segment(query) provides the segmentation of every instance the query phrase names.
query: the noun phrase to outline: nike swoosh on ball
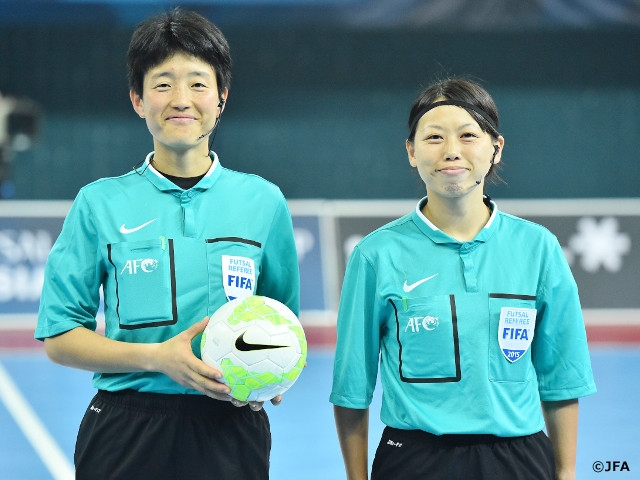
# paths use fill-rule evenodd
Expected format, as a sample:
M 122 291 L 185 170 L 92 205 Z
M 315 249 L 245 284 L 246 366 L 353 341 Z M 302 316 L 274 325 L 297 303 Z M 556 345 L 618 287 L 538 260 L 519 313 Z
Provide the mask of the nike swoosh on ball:
M 245 331 L 236 339 L 235 344 L 236 349 L 243 352 L 270 349 L 284 348 L 288 345 L 279 345 L 261 344 L 247 343 L 244 339 Z

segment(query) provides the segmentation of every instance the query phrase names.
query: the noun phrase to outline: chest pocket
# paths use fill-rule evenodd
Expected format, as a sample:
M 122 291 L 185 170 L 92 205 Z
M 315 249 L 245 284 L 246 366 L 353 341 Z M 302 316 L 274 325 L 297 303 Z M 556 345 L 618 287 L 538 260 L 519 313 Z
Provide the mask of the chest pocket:
M 117 243 L 107 245 L 108 260 L 113 267 L 114 288 L 109 289 L 115 295 L 115 306 L 120 328 L 128 330 L 177 324 L 176 286 L 173 241 L 161 238 L 147 241 Z
M 261 268 L 262 248 L 261 243 L 253 240 L 236 237 L 224 237 L 220 238 L 207 239 L 207 262 L 208 268 L 210 305 L 215 306 L 237 298 L 242 298 L 256 294 Z
M 512 336 L 516 329 L 512 327 L 511 331 L 500 331 L 502 309 L 525 310 L 536 309 L 536 297 L 528 295 L 506 294 L 493 293 L 489 295 L 490 328 L 489 335 L 489 380 L 496 382 L 508 382 L 523 383 L 529 381 L 535 374 L 531 358 L 530 338 L 529 346 L 524 354 L 515 361 L 508 361 L 500 345 L 499 334 L 503 337 Z
M 396 317 L 396 335 L 398 346 L 399 375 L 403 382 L 414 383 L 430 383 L 457 382 L 461 379 L 460 356 L 457 317 L 454 295 L 441 295 L 413 299 L 406 305 L 402 301 L 397 305 L 392 301 Z

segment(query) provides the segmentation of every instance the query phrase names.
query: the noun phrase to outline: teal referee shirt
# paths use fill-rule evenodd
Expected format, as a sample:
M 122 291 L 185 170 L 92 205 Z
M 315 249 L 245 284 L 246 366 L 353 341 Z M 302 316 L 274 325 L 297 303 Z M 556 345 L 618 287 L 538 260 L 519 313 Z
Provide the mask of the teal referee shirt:
M 258 176 L 236 172 L 222 167 L 212 151 L 212 165 L 208 172 L 193 188 L 182 190 L 154 169 L 148 156 L 143 166 L 120 177 L 99 180 L 81 189 L 71 208 L 47 261 L 38 321 L 35 337 L 41 340 L 81 326 L 95 331 L 101 286 L 104 297 L 105 335 L 112 339 L 135 343 L 163 342 L 213 313 L 229 299 L 256 294 L 273 298 L 285 304 L 295 313 L 299 313 L 299 273 L 291 217 L 284 197 L 276 186 Z M 138 391 L 164 393 L 199 393 L 184 388 L 162 373 L 96 374 L 93 379 L 95 388 L 113 391 L 130 388 Z M 199 355 L 199 337 L 193 341 L 194 352 Z
M 344 280 L 338 316 L 337 341 L 331 402 L 342 407 L 361 409 L 369 407 L 379 369 L 383 388 L 381 418 L 383 424 L 400 429 L 419 429 L 435 434 L 492 434 L 500 436 L 518 436 L 532 434 L 545 428 L 539 402 L 572 399 L 595 393 L 595 388 L 577 287 L 557 239 L 544 227 L 498 211 L 495 203 L 487 201 L 492 210 L 490 220 L 473 241 L 459 242 L 436 228 L 421 213 L 424 198 L 414 212 L 384 226 L 365 237 L 355 248 L 349 260 Z

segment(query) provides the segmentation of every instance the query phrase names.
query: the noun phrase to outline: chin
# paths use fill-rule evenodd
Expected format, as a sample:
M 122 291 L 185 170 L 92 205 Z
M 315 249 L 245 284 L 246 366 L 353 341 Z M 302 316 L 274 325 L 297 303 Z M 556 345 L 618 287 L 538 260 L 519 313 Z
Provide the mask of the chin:
M 448 194 L 452 195 L 456 195 L 464 193 L 469 189 L 464 188 L 462 184 L 458 183 L 451 183 L 443 186 L 443 191 Z
M 169 140 L 160 142 L 164 148 L 178 152 L 183 152 L 194 148 L 200 143 L 194 139 L 196 138 L 194 135 L 193 139 L 188 140 L 184 138 L 176 139 Z

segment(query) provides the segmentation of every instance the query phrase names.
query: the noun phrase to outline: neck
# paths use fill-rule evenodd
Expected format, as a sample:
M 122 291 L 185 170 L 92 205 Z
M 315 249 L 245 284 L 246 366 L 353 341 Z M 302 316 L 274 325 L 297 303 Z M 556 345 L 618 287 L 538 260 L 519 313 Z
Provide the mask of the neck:
M 422 212 L 426 218 L 442 231 L 446 233 L 450 236 L 460 241 L 471 241 L 484 228 L 490 217 L 491 212 L 481 197 L 472 201 L 463 202 L 458 199 L 451 200 L 436 196 L 433 198 L 429 197 L 427 202 L 422 208 Z
M 212 162 L 207 149 L 198 149 L 198 151 L 190 150 L 183 152 L 177 152 L 173 150 L 167 150 L 156 144 L 152 164 L 155 169 L 163 173 L 171 176 L 188 178 L 193 177 L 197 177 L 205 174 L 211 166 Z

